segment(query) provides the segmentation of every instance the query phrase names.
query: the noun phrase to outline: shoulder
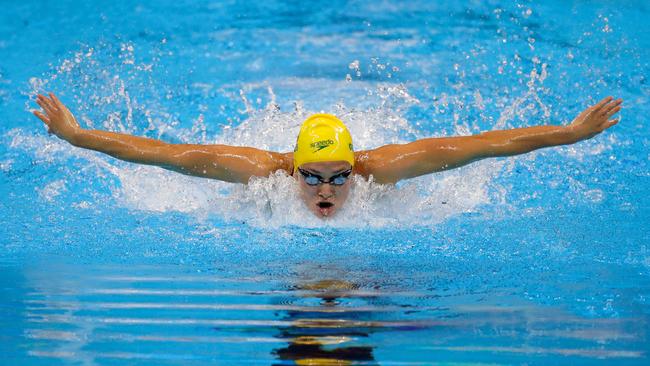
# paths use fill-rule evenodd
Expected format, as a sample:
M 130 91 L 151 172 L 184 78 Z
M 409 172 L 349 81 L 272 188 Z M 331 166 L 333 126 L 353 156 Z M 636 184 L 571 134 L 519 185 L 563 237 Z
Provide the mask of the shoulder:
M 388 178 L 390 174 L 391 156 L 395 156 L 393 151 L 397 145 L 387 145 L 371 150 L 366 150 L 355 152 L 355 161 L 354 172 L 368 180 L 373 175 L 374 180 L 380 183 L 394 183 L 392 179 Z
M 282 170 L 286 171 L 290 176 L 293 171 L 293 152 L 288 152 L 286 153 L 274 153 L 274 158 L 275 164 L 273 171 L 274 172 L 278 170 Z

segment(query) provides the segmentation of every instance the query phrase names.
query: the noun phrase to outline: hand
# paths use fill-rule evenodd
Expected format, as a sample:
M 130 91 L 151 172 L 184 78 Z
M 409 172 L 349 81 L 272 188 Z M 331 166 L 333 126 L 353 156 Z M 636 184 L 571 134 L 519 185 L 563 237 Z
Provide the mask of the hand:
M 613 126 L 619 122 L 619 118 L 610 120 L 609 118 L 621 110 L 622 99 L 613 100 L 611 96 L 602 100 L 597 104 L 585 110 L 579 115 L 566 127 L 577 141 L 588 139 L 600 133 L 606 129 Z
M 65 105 L 53 94 L 49 92 L 49 97 L 39 94 L 36 100 L 37 104 L 42 108 L 45 113 L 35 110 L 32 112 L 47 125 L 48 133 L 53 133 L 60 138 L 69 142 L 82 130 L 75 118 Z

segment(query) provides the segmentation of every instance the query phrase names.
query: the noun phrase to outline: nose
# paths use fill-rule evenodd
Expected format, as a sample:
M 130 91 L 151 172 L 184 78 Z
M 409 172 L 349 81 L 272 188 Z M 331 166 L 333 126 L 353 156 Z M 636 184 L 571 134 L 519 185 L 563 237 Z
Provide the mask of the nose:
M 326 183 L 319 185 L 318 196 L 324 199 L 328 199 L 334 196 L 334 190 L 331 185 L 332 184 Z

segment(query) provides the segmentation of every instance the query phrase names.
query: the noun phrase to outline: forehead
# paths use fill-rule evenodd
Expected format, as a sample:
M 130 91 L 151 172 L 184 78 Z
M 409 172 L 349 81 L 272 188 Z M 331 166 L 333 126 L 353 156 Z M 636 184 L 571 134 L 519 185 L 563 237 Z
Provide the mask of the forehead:
M 318 162 L 306 163 L 300 166 L 301 169 L 309 171 L 315 173 L 334 173 L 347 170 L 351 168 L 351 166 L 348 162 L 342 161 L 334 161 L 332 162 Z

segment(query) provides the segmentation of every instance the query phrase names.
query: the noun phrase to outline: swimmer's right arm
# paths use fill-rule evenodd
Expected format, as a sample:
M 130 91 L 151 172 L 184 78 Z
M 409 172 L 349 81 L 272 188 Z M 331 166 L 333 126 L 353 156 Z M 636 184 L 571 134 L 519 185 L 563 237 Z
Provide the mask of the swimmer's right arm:
M 236 183 L 247 183 L 252 176 L 266 176 L 278 170 L 290 171 L 291 155 L 261 150 L 253 148 L 223 145 L 173 144 L 153 139 L 106 131 L 82 129 L 72 114 L 55 95 L 50 93 L 49 97 L 39 94 L 36 101 L 44 110 L 32 112 L 47 125 L 48 131 L 75 146 L 102 152 L 124 161 L 157 166 L 189 175 L 209 178 Z

